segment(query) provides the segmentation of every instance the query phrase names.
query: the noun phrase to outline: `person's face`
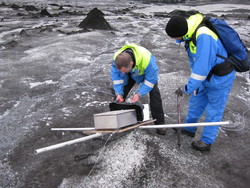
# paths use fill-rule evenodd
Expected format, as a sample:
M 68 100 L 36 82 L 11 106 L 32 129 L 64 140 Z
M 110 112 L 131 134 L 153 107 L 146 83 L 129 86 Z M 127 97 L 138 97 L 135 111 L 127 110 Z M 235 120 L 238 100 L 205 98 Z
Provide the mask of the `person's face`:
M 133 66 L 133 62 L 130 62 L 129 66 L 127 67 L 123 67 L 119 70 L 124 74 L 130 72 L 130 70 L 131 70 Z
M 182 37 L 172 37 L 173 39 L 178 40 L 182 40 Z

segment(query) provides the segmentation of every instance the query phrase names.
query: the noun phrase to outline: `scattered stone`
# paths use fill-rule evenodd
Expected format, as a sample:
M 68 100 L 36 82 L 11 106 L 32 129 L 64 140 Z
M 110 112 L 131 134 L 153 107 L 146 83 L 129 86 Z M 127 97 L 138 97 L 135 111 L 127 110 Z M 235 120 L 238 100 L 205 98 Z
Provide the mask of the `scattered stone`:
M 5 48 L 13 48 L 17 46 L 18 42 L 13 40 L 13 41 L 10 42 L 5 44 L 5 46 L 4 44 Z
M 53 4 L 48 4 L 51 6 L 55 6 L 59 7 L 60 5 L 52 3 Z
M 50 14 L 47 10 L 48 9 L 44 9 L 40 11 L 42 12 L 40 14 L 43 16 L 53 17 L 54 16 Z
M 22 13 L 18 12 L 20 13 L 17 13 L 17 16 L 21 17 L 24 16 L 28 16 L 26 14 Z
M 18 10 L 20 7 L 18 5 L 14 4 L 13 3 L 10 7 L 13 9 Z
M 80 23 L 78 27 L 83 28 L 97 29 L 106 30 L 113 30 L 113 29 L 105 19 L 104 17 L 104 13 L 96 8 L 94 8 L 88 13 L 86 18 Z
M 174 16 L 182 16 L 187 18 L 188 17 L 195 14 L 199 13 L 199 11 L 195 10 L 183 11 L 185 10 L 175 10 L 171 12 L 168 14 L 169 17 Z
M 207 13 L 209 14 L 205 14 L 205 16 L 214 18 L 218 18 L 218 15 L 216 15 L 212 13 Z
M 188 17 L 197 13 L 199 13 L 199 11 L 193 10 L 186 11 L 182 10 L 175 10 L 169 13 L 165 12 L 155 12 L 154 15 L 156 17 L 167 17 L 178 16 L 182 16 L 188 18 Z
M 63 11 L 57 14 L 61 16 L 74 15 L 83 15 L 83 14 L 80 10 L 79 12 L 77 11 L 71 11 L 73 12 L 69 11 Z
M 233 13 L 231 14 L 226 14 L 225 17 L 230 18 L 238 19 L 245 20 L 243 19 L 248 19 L 249 14 L 241 13 L 236 14 L 238 13 Z
M 20 30 L 22 31 L 18 34 L 22 37 L 29 37 L 29 36 L 25 30 Z
M 73 7 L 70 5 L 62 5 L 65 7 Z
M 41 14 L 39 13 L 34 13 L 36 14 L 29 12 L 28 16 L 31 18 L 36 19 L 40 18 L 41 16 Z
M 3 7 L 7 6 L 3 1 L 0 5 L 2 7 Z
M 53 25 L 49 25 L 47 26 L 43 26 L 39 28 L 41 30 L 38 32 L 42 33 L 40 32 L 51 32 L 54 30 L 52 29 L 56 27 Z
M 59 32 L 63 34 L 69 35 L 82 33 L 89 32 L 90 32 L 90 30 L 85 28 L 82 29 L 78 30 L 80 29 L 76 30 L 72 29 L 62 29 L 56 30 Z
M 250 13 L 250 10 L 248 9 L 235 9 L 226 11 L 224 12 L 238 13 Z
M 154 15 L 156 17 L 169 17 L 169 14 L 166 12 L 155 12 Z
M 39 9 L 32 5 L 25 5 L 24 7 L 26 11 L 38 11 Z

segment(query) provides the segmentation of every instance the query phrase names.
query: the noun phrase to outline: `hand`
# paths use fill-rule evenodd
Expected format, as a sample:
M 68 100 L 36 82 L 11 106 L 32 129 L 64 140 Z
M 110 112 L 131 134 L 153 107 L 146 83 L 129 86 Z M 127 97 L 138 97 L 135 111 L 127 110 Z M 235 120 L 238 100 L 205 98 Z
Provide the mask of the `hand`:
M 123 102 L 124 100 L 123 96 L 121 95 L 117 95 L 116 100 L 119 102 Z
M 177 96 L 183 96 L 184 91 L 183 91 L 182 87 L 179 87 L 175 92 L 176 95 L 177 93 Z
M 137 94 L 135 94 L 132 99 L 133 104 L 134 103 L 138 101 L 139 101 L 139 95 Z

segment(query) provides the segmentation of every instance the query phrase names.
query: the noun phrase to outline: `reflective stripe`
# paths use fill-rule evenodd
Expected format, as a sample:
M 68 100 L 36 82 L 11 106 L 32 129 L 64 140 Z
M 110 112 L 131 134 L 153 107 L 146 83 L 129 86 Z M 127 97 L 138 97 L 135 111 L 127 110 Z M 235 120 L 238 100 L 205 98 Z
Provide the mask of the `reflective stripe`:
M 206 79 L 206 76 L 202 76 L 197 74 L 192 73 L 190 77 L 196 80 L 203 81 Z
M 146 80 L 145 79 L 144 84 L 151 88 L 155 87 L 153 86 L 155 85 L 150 82 Z
M 123 84 L 124 82 L 124 80 L 114 80 L 113 83 L 114 85 L 119 84 Z

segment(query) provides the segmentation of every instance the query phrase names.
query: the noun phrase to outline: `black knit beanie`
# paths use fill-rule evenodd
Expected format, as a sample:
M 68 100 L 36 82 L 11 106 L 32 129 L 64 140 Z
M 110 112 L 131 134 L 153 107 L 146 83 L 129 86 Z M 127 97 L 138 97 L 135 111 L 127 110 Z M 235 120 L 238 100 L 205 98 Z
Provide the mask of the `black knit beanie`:
M 166 26 L 165 30 L 167 34 L 171 37 L 181 37 L 185 35 L 188 31 L 188 27 L 187 22 L 185 17 L 179 16 L 172 16 Z

